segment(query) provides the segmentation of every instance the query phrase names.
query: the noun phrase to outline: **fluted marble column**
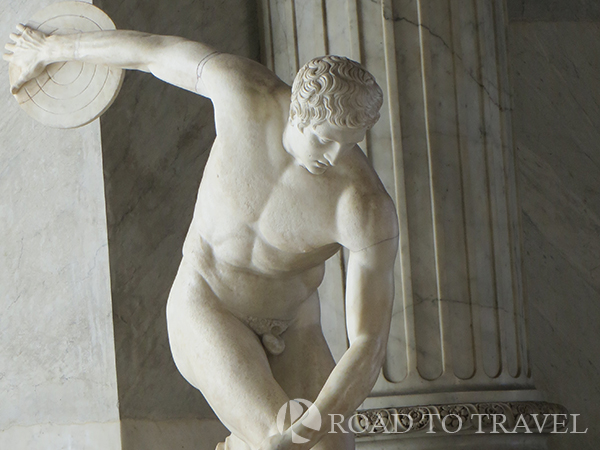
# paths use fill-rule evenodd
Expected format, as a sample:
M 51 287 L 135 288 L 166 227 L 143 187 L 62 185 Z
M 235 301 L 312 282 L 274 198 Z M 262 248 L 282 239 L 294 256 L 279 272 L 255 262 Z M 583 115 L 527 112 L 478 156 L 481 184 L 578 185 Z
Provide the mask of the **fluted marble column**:
M 504 1 L 495 0 L 262 0 L 263 60 L 289 84 L 300 66 L 312 57 L 327 53 L 343 55 L 359 61 L 374 75 L 384 90 L 385 100 L 380 122 L 371 130 L 362 146 L 397 206 L 401 235 L 401 248 L 395 268 L 396 296 L 386 363 L 371 396 L 362 406 L 374 418 L 395 408 L 422 406 L 463 413 L 493 411 L 507 414 L 509 423 L 520 410 L 542 413 L 561 410 L 557 405 L 542 404 L 531 379 L 525 326 L 519 217 L 511 126 L 511 104 L 507 65 Z M 325 332 L 337 358 L 346 348 L 342 301 L 344 277 L 344 258 L 341 254 L 328 263 L 328 275 L 321 289 Z M 543 441 L 496 435 L 495 443 L 476 441 L 475 447 L 498 448 L 543 448 Z M 370 435 L 360 445 L 394 448 L 391 437 Z M 449 443 L 423 444 L 423 438 L 416 438 L 415 448 L 435 448 Z

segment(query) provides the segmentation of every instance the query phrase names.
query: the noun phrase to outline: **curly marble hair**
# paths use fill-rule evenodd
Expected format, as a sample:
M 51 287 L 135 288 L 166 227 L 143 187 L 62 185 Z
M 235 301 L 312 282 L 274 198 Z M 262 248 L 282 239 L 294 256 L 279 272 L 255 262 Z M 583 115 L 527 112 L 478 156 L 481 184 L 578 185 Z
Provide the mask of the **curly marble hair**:
M 306 63 L 296 75 L 292 88 L 290 112 L 290 121 L 297 126 L 318 125 L 326 121 L 339 127 L 354 128 L 365 128 L 370 129 L 378 120 L 380 116 L 379 111 L 383 102 L 383 93 L 373 76 L 362 67 L 359 63 L 344 57 L 329 55 L 316 58 Z

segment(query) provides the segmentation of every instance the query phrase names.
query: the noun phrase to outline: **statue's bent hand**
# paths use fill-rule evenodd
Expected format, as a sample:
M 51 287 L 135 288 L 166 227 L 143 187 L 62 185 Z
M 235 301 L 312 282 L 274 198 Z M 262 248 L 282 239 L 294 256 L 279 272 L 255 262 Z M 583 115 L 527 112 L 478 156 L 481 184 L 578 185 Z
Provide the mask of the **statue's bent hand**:
M 3 54 L 3 59 L 16 66 L 20 69 L 20 73 L 17 79 L 11 87 L 11 93 L 16 94 L 22 87 L 25 83 L 41 74 L 48 64 L 48 56 L 46 53 L 46 35 L 41 32 L 19 24 L 17 28 L 20 34 L 11 33 L 9 37 L 14 43 L 7 43 L 4 48 L 10 52 Z

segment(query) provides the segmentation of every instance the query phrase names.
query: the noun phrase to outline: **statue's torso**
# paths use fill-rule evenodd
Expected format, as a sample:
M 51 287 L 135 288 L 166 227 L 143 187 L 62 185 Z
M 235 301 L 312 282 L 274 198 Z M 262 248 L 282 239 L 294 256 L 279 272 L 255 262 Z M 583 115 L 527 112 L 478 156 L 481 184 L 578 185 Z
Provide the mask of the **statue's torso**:
M 303 168 L 296 165 L 291 157 L 280 147 L 281 155 L 271 159 L 268 151 L 263 151 L 265 143 L 244 141 L 244 145 L 233 150 L 224 148 L 229 142 L 217 140 L 204 173 L 192 222 L 184 249 L 185 256 L 192 258 L 219 298 L 235 309 L 246 309 L 244 313 L 254 316 L 283 317 L 293 314 L 296 307 L 313 293 L 321 282 L 324 271 L 323 263 L 340 248 L 335 242 L 336 187 L 328 189 L 326 177 L 312 175 Z
M 336 214 L 340 197 L 349 184 L 355 183 L 346 164 L 339 164 L 320 175 L 313 175 L 299 165 L 283 148 L 282 136 L 287 117 L 267 116 L 266 123 L 250 123 L 248 118 L 236 121 L 221 127 L 204 171 L 192 222 L 184 247 L 184 257 L 194 264 L 222 302 L 234 312 L 242 316 L 264 317 L 288 319 L 293 317 L 300 304 L 316 291 L 324 276 L 324 262 L 339 250 Z

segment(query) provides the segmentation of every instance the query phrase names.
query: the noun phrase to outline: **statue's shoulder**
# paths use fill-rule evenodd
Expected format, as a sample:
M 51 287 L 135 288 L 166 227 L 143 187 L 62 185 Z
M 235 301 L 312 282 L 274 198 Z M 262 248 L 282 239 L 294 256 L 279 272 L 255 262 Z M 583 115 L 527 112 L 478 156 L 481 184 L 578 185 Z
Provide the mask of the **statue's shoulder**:
M 207 86 L 211 92 L 210 97 L 215 108 L 217 124 L 222 124 L 241 121 L 251 123 L 262 123 L 270 120 L 274 115 L 278 117 L 285 111 L 289 110 L 289 105 L 291 88 L 266 67 L 255 61 L 242 57 L 222 53 L 207 63 L 202 74 L 202 80 Z
M 397 235 L 397 226 L 398 222 L 395 205 L 383 185 L 377 174 L 362 151 L 356 148 L 359 153 L 354 153 L 349 159 L 344 171 L 345 185 L 337 205 L 337 226 L 341 244 L 352 250 L 358 250 L 393 237 Z
M 202 82 L 213 91 L 209 98 L 222 97 L 230 99 L 231 95 L 251 98 L 276 96 L 283 91 L 289 91 L 290 87 L 265 66 L 251 59 L 231 54 L 217 54 L 205 64 L 199 74 Z

